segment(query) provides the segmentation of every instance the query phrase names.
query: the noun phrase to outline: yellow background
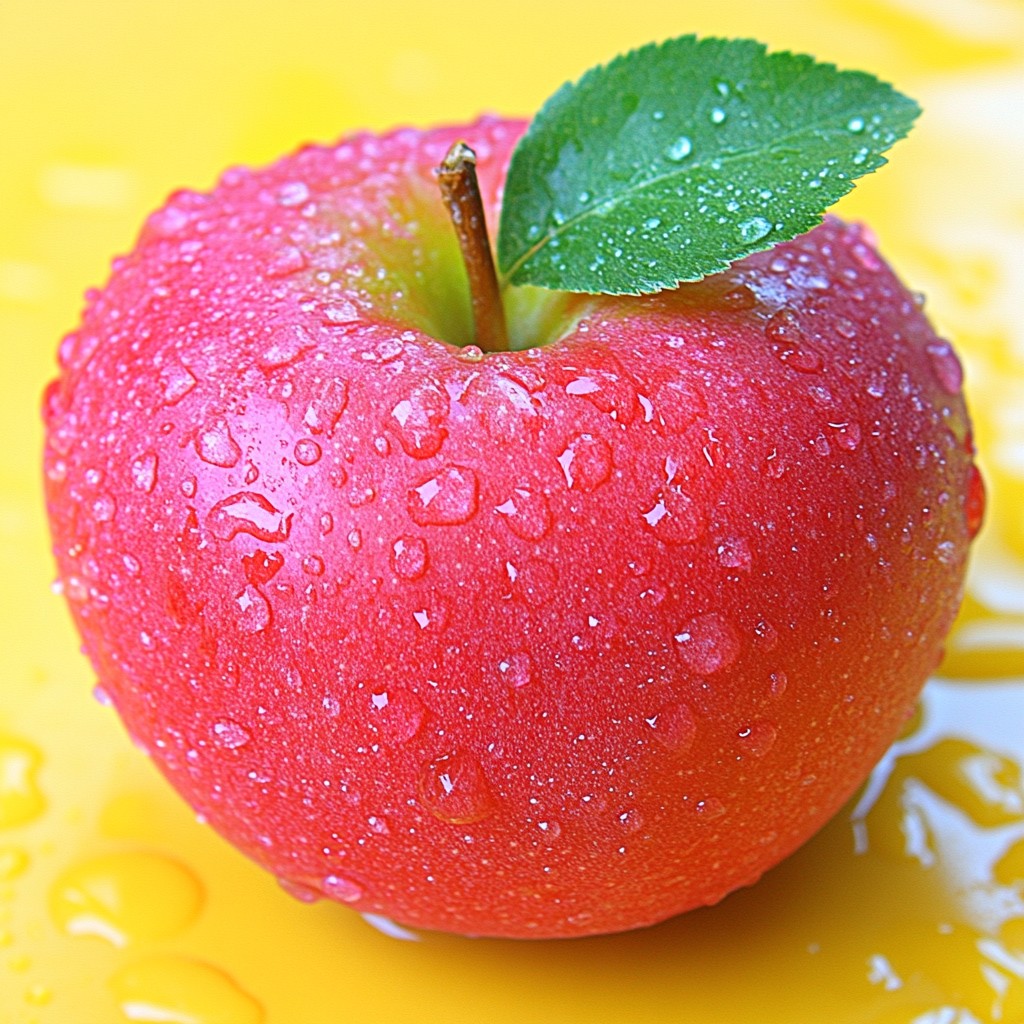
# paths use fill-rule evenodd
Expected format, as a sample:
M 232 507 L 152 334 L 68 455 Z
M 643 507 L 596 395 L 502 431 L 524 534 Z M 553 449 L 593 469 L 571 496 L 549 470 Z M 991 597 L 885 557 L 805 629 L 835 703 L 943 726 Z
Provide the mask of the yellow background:
M 0 931 L 0 1023 L 104 1024 L 129 1019 L 202 1024 L 325 1024 L 331 1022 L 652 1021 L 877 1024 L 1024 1021 L 1024 787 L 1024 312 L 1024 8 L 1018 0 L 718 0 L 557 3 L 546 0 L 369 3 L 282 1 L 0 0 Z M 690 31 L 745 36 L 876 73 L 923 102 L 926 114 L 883 172 L 861 183 L 840 212 L 869 221 L 901 276 L 928 295 L 929 313 L 963 353 L 992 505 L 942 679 L 929 685 L 919 728 L 895 752 L 891 777 L 855 831 L 847 814 L 751 891 L 646 932 L 577 942 L 521 944 L 424 935 L 411 942 L 382 935 L 346 908 L 294 900 L 192 818 L 90 693 L 92 681 L 52 578 L 40 489 L 38 402 L 61 334 L 74 326 L 84 288 L 104 282 L 111 256 L 130 247 L 143 216 L 177 186 L 208 187 L 227 164 L 265 162 L 307 140 L 331 140 L 352 129 L 465 120 L 484 110 L 528 115 L 564 80 L 626 48 Z

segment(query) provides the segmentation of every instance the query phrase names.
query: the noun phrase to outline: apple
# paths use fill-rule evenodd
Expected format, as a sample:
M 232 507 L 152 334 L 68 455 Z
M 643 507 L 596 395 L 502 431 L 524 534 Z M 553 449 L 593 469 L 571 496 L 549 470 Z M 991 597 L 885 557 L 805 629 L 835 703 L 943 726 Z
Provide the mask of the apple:
M 959 604 L 967 552 L 984 506 L 956 356 L 881 258 L 866 230 L 834 220 L 703 280 L 651 296 L 584 296 L 517 287 L 506 296 L 511 351 L 475 348 L 463 263 L 433 172 L 459 138 L 476 152 L 486 215 L 496 217 L 507 162 L 524 123 L 487 117 L 465 126 L 350 137 L 333 146 L 310 146 L 261 171 L 229 170 L 210 193 L 180 192 L 152 217 L 60 349 L 60 374 L 46 392 L 46 496 L 60 583 L 97 676 L 133 737 L 199 815 L 300 896 L 326 896 L 410 926 L 492 936 L 569 937 L 636 928 L 714 901 L 757 878 L 820 828 L 853 793 L 911 713 Z

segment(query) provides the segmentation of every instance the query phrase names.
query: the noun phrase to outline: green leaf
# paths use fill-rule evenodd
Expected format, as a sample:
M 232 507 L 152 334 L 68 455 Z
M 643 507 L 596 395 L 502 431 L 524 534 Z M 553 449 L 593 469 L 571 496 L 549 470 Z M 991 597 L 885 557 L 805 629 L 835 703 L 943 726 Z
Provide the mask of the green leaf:
M 919 111 L 917 104 L 866 72 L 844 71 L 789 52 L 768 54 L 758 41 L 683 37 L 639 48 L 585 73 L 577 83 L 564 85 L 541 109 L 513 153 L 505 186 L 497 249 L 503 283 L 588 293 L 639 294 L 657 291 L 722 270 L 732 261 L 805 232 L 818 223 L 824 210 L 852 188 L 854 179 L 886 163 L 881 154 L 908 132 Z

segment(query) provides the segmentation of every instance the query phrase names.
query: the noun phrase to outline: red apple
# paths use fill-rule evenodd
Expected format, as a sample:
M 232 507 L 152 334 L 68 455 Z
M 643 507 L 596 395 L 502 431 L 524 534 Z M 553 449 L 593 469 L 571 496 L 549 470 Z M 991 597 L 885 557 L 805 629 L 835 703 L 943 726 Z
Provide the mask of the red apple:
M 46 394 L 46 490 L 60 580 L 94 668 L 133 736 L 190 804 L 229 840 L 299 892 L 326 895 L 408 925 L 498 936 L 573 936 L 635 928 L 716 900 L 755 879 L 814 833 L 857 788 L 910 713 L 958 606 L 966 554 L 983 506 L 956 358 L 859 228 L 833 221 L 698 283 L 648 297 L 575 296 L 515 288 L 507 303 L 515 352 L 484 354 L 473 347 L 463 265 L 432 171 L 460 136 L 476 149 L 487 213 L 495 222 L 505 167 L 523 124 L 487 118 L 465 127 L 353 137 L 331 147 L 310 147 L 262 171 L 230 170 L 211 194 L 178 193 L 154 216 L 61 348 L 61 373 Z

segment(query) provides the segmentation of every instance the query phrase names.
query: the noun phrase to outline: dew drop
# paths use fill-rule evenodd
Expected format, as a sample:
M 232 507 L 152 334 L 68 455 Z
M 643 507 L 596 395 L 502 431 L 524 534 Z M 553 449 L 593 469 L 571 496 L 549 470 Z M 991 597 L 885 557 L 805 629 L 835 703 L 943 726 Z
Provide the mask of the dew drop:
M 767 720 L 761 719 L 741 729 L 738 734 L 741 752 L 756 758 L 764 757 L 774 745 L 777 737 L 777 729 L 775 725 Z
M 741 284 L 725 293 L 722 298 L 723 305 L 730 309 L 737 310 L 745 310 L 754 308 L 757 304 L 757 297 L 753 290 L 747 286 Z
M 415 458 L 423 459 L 432 457 L 437 454 L 447 436 L 444 424 L 449 413 L 450 401 L 447 392 L 431 383 L 425 383 L 416 387 L 407 398 L 400 401 L 393 407 L 385 425 L 394 433 L 406 454 Z
M 734 628 L 726 618 L 717 612 L 710 612 L 696 617 L 686 624 L 675 635 L 679 657 L 687 668 L 698 674 L 706 675 L 729 668 L 736 661 L 741 649 L 740 640 Z
M 738 226 L 738 234 L 741 242 L 749 244 L 756 243 L 769 235 L 774 227 L 765 217 L 757 216 L 743 221 Z
M 606 440 L 589 434 L 581 434 L 572 440 L 557 460 L 561 468 L 568 487 L 586 493 L 592 493 L 610 478 L 613 466 L 611 448 Z
M 825 364 L 820 354 L 806 347 L 806 340 L 794 314 L 791 310 L 783 309 L 774 314 L 768 321 L 765 327 L 765 334 L 776 357 L 788 367 L 798 372 L 812 374 L 820 372 Z
M 496 809 L 496 803 L 480 763 L 471 754 L 457 752 L 431 760 L 421 769 L 418 788 L 420 801 L 438 819 L 449 824 L 463 825 L 478 822 L 492 815 Z
M 275 253 L 267 267 L 267 276 L 274 278 L 282 278 L 303 270 L 307 265 L 306 258 L 298 247 L 291 245 L 284 247 Z
M 407 509 L 413 521 L 422 526 L 462 525 L 469 521 L 478 509 L 478 480 L 472 469 L 456 465 L 447 465 L 436 474 L 410 490 L 407 497 Z
M 725 121 L 727 115 L 725 110 L 720 107 L 713 107 L 710 113 L 710 119 L 714 125 L 719 125 Z
M 294 181 L 282 185 L 277 191 L 277 200 L 280 205 L 286 207 L 300 206 L 308 201 L 310 197 L 309 187 L 303 181 Z
M 174 406 L 193 390 L 197 383 L 197 379 L 187 368 L 180 364 L 171 364 L 162 371 L 160 377 L 163 392 L 162 398 L 164 406 Z
M 865 127 L 865 120 L 861 117 L 852 117 L 847 123 L 846 127 L 851 133 L 858 134 L 863 132 Z
M 216 741 L 223 748 L 233 750 L 246 745 L 251 741 L 251 735 L 247 729 L 231 719 L 220 719 L 214 722 L 212 730 Z
M 507 500 L 495 508 L 502 520 L 516 536 L 529 541 L 538 541 L 548 533 L 552 524 L 552 518 L 548 502 L 542 493 L 524 488 L 516 488 Z
M 234 438 L 226 421 L 222 417 L 206 422 L 195 438 L 195 448 L 200 459 L 208 464 L 222 468 L 233 468 L 241 458 L 241 450 Z
M 949 394 L 958 395 L 961 390 L 963 379 L 963 373 L 961 364 L 951 345 L 945 341 L 937 341 L 927 344 L 926 349 L 932 370 L 941 387 Z
M 157 480 L 158 458 L 154 452 L 146 452 L 134 460 L 131 465 L 131 476 L 136 487 L 146 493 L 151 493 Z
M 666 158 L 673 162 L 680 162 L 686 159 L 691 153 L 693 148 L 690 138 L 686 136 L 680 136 L 669 146 L 665 153 Z
M 207 516 L 207 524 L 213 536 L 222 541 L 229 541 L 241 532 L 268 543 L 282 543 L 289 537 L 293 513 L 282 513 L 263 494 L 247 491 L 234 493 L 213 506 Z
M 421 578 L 427 570 L 429 562 L 427 544 L 423 539 L 414 537 L 401 537 L 392 544 L 391 565 L 397 577 L 403 580 L 410 581 Z
M 98 523 L 110 522 L 115 518 L 117 509 L 116 501 L 112 495 L 104 493 L 97 496 L 93 501 L 91 505 L 91 511 L 94 521 Z
M 710 797 L 697 801 L 693 810 L 702 821 L 711 821 L 721 817 L 725 814 L 726 809 L 724 803 L 716 797 Z
M 849 452 L 857 451 L 862 443 L 862 430 L 857 422 L 843 422 L 841 423 L 831 423 L 827 425 L 835 431 L 834 440 L 837 447 Z
M 691 542 L 698 539 L 706 529 L 706 517 L 698 505 L 686 494 L 677 487 L 667 487 L 660 492 L 651 508 L 641 511 L 642 518 L 660 540 L 673 545 Z
M 533 664 L 530 654 L 524 651 L 520 651 L 503 658 L 498 664 L 498 670 L 504 680 L 516 690 L 522 689 L 533 681 Z
M 242 632 L 252 634 L 265 630 L 272 623 L 272 611 L 268 600 L 258 589 L 250 584 L 245 587 L 235 598 L 238 611 L 236 618 L 236 624 Z
M 426 709 L 419 697 L 410 691 L 402 689 L 390 689 L 372 694 L 371 702 L 375 715 L 374 721 L 378 723 L 384 738 L 390 742 L 399 744 L 407 742 L 417 735 L 421 728 L 426 715 Z
M 655 739 L 667 750 L 675 754 L 683 754 L 689 750 L 695 738 L 697 730 L 695 718 L 689 706 L 682 702 L 672 702 L 662 707 L 654 716 L 644 719 L 650 728 Z
M 294 455 L 297 462 L 304 466 L 312 466 L 321 459 L 322 451 L 319 444 L 313 440 L 308 438 L 304 438 L 297 441 L 294 448 Z
M 317 394 L 309 402 L 303 417 L 303 423 L 315 435 L 323 434 L 332 435 L 341 416 L 347 406 L 348 390 L 346 382 L 337 378 L 332 378 L 324 383 Z
M 271 331 L 269 339 L 258 360 L 258 365 L 265 371 L 274 370 L 294 363 L 316 345 L 315 338 L 307 328 L 299 324 L 276 325 Z
M 639 831 L 644 825 L 644 819 L 642 814 L 637 808 L 627 808 L 616 815 L 617 822 L 627 834 L 633 834 Z
M 352 879 L 340 874 L 331 874 L 324 877 L 321 884 L 324 894 L 330 898 L 343 903 L 355 903 L 364 897 L 363 887 Z
M 59 928 L 70 936 L 96 936 L 118 947 L 134 943 L 168 938 L 183 931 L 199 914 L 204 898 L 202 886 L 194 874 L 177 861 L 158 853 L 137 851 L 102 855 L 79 862 L 60 875 L 51 892 L 50 909 Z
M 752 563 L 752 557 L 749 543 L 743 537 L 733 537 L 722 540 L 716 547 L 716 553 L 720 564 L 724 567 L 749 571 Z
M 278 876 L 277 881 L 280 888 L 293 898 L 303 903 L 311 904 L 320 900 L 323 895 L 320 890 L 305 883 L 291 880 Z

